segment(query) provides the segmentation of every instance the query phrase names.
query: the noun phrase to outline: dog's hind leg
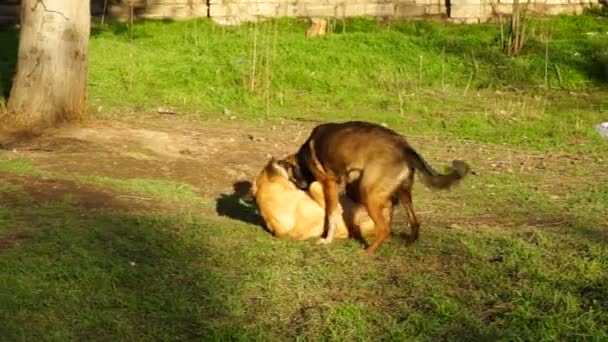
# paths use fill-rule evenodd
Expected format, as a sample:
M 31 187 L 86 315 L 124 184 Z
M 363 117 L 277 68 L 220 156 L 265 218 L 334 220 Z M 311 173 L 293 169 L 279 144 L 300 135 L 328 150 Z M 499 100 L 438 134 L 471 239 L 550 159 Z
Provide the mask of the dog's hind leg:
M 407 181 L 402 184 L 398 191 L 398 195 L 400 200 L 405 208 L 408 220 L 410 226 L 411 234 L 406 240 L 406 244 L 409 245 L 413 243 L 418 239 L 419 235 L 420 225 L 418 219 L 414 210 L 412 197 L 411 193 L 413 182 L 413 178 L 414 174 L 412 171 L 409 176 Z
M 384 206 L 386 202 L 384 201 L 373 201 L 368 203 L 367 203 L 366 207 L 370 217 L 371 217 L 374 222 L 375 234 L 374 242 L 368 247 L 364 250 L 368 254 L 373 254 L 381 246 L 391 233 L 388 220 L 385 214 L 384 215 L 385 210 Z
M 374 222 L 375 234 L 374 242 L 370 246 L 366 248 L 365 252 L 371 255 L 379 248 L 390 235 L 390 229 L 388 217 L 385 215 L 387 203 L 390 203 L 383 197 L 378 197 L 364 196 L 364 201 L 369 215 Z

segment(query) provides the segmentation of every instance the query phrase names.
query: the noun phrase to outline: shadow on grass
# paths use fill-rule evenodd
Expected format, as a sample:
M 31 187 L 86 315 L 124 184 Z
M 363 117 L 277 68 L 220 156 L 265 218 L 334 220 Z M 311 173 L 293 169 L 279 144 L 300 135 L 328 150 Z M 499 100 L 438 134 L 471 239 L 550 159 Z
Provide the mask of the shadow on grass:
M 586 239 L 590 242 L 600 242 L 608 246 L 608 225 L 604 224 L 605 225 L 592 226 L 588 225 L 582 226 L 574 226 L 574 234 L 582 238 Z
M 277 242 L 249 226 L 177 215 L 145 215 L 119 211 L 120 205 L 111 205 L 112 210 L 84 206 L 66 192 L 44 197 L 44 201 L 33 201 L 36 195 L 10 180 L 0 183 L 0 193 L 13 193 L 10 209 L 0 205 L 0 329 L 4 340 L 115 340 L 120 336 L 120 341 L 171 340 L 332 340 L 410 340 L 415 337 L 433 340 L 498 340 L 517 336 L 527 340 L 538 340 L 549 329 L 565 338 L 605 334 L 604 270 L 597 266 L 605 254 L 599 245 L 574 247 L 571 241 L 546 235 L 557 244 L 535 245 L 534 241 L 542 242 L 538 236 L 517 234 L 499 238 L 489 233 L 461 230 L 428 229 L 425 233 L 425 244 L 415 249 L 404 249 L 401 243 L 388 243 L 379 258 L 356 256 L 354 250 L 336 246 L 330 250 L 299 243 Z M 233 192 L 219 207 L 236 202 L 250 184 L 238 181 Z M 585 304 L 572 307 L 568 301 L 554 303 L 565 292 L 559 287 L 568 283 L 568 299 Z M 486 258 L 504 252 L 504 262 L 488 262 Z M 585 281 L 585 274 L 596 271 L 597 282 Z M 524 309 L 524 319 L 512 316 Z M 560 262 L 572 260 L 575 264 L 565 267 Z M 563 272 L 572 272 L 566 278 L 558 275 Z M 541 317 L 533 322 L 525 317 Z M 1 248 L 7 236 L 10 243 Z M 532 298 L 522 305 L 522 298 Z M 560 322 L 568 318 L 568 326 Z
M 250 181 L 240 181 L 233 184 L 233 193 L 229 194 L 222 194 L 216 201 L 216 211 L 218 215 L 227 217 L 247 223 L 259 226 L 264 227 L 264 221 L 258 214 L 254 204 L 248 205 L 247 206 L 246 201 L 251 201 L 249 193 L 252 185 Z
M 137 22 L 133 24 L 133 31 L 129 23 L 117 22 L 111 22 L 103 25 L 99 24 L 93 24 L 91 27 L 91 36 L 94 37 L 105 33 L 109 33 L 114 36 L 122 39 L 129 40 L 134 40 L 142 38 L 149 38 L 152 36 L 143 31 L 136 29 L 146 22 L 143 20 Z
M 132 24 L 128 22 L 124 22 L 116 21 L 111 19 L 107 22 L 103 24 L 97 21 L 94 21 L 91 26 L 91 37 L 95 37 L 104 34 L 110 34 L 121 39 L 134 40 L 144 38 L 150 38 L 153 36 L 145 31 L 146 30 L 139 27 L 144 27 L 149 24 L 163 23 L 164 24 L 172 24 L 177 22 L 171 18 L 155 19 L 144 19 L 140 17 Z M 197 20 L 204 22 L 202 18 Z
M 5 100 L 9 96 L 12 84 L 12 79 L 15 71 L 18 52 L 18 32 L 14 29 L 10 29 L 6 30 L 0 30 L 0 53 L 0 94 Z
M 232 313 L 227 298 L 232 297 L 239 288 L 238 284 L 230 284 L 229 275 L 238 271 L 231 262 L 230 252 L 210 239 L 221 233 L 221 229 L 204 221 L 185 220 L 181 217 L 134 214 L 84 207 L 70 200 L 70 194 L 60 194 L 41 203 L 33 202 L 27 193 L 22 193 L 9 209 L 0 207 L 0 243 L 5 237 L 10 238 L 10 244 L 0 244 L 0 294 L 11 294 L 7 296 L 0 295 L 0 330 L 4 338 L 11 340 L 38 340 L 50 336 L 60 340 L 95 340 L 102 336 L 119 336 L 125 340 L 194 340 L 210 337 L 234 336 L 245 337 L 250 333 L 228 320 Z
M 578 207 L 569 208 L 560 206 L 552 207 L 547 207 L 533 203 L 528 203 L 515 205 L 507 204 L 503 202 L 497 202 L 486 206 L 492 213 L 482 218 L 478 217 L 479 222 L 488 222 L 510 229 L 515 229 L 523 227 L 535 227 L 538 229 L 545 229 L 553 231 L 558 234 L 581 243 L 600 243 L 608 245 L 608 224 L 607 224 L 591 214 L 583 215 L 579 213 Z M 585 205 L 578 202 L 578 206 Z M 585 198 L 580 201 L 584 203 Z

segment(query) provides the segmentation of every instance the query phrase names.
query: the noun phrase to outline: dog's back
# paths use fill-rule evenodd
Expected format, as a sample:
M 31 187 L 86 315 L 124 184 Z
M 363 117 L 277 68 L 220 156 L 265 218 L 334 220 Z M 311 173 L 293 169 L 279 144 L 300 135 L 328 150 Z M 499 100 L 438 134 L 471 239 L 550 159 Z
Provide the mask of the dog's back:
M 393 131 L 382 126 L 365 122 L 353 121 L 345 123 L 330 123 L 317 126 L 313 131 L 310 138 L 314 147 L 314 152 L 318 159 L 323 161 L 325 167 L 336 170 L 346 167 L 361 169 L 366 165 L 368 160 L 383 160 L 388 163 L 397 163 L 404 159 L 403 152 L 408 145 L 404 138 Z
M 395 180 L 394 184 L 383 184 L 383 187 L 396 187 L 398 183 L 411 176 L 415 169 L 421 172 L 425 184 L 434 188 L 447 188 L 454 184 L 470 171 L 466 163 L 459 161 L 454 161 L 452 171 L 445 175 L 441 175 L 428 164 L 409 144 L 403 136 L 392 130 L 377 124 L 359 121 L 351 121 L 342 123 L 327 123 L 316 126 L 307 140 L 302 146 L 297 156 L 300 165 L 312 165 L 316 164 L 326 172 L 332 173 L 341 183 L 346 182 L 351 174 L 359 174 L 365 169 L 366 177 L 372 181 L 377 178 L 382 178 L 384 182 L 391 179 Z M 315 180 L 313 175 L 305 168 L 301 171 L 309 181 Z
M 352 180 L 350 176 L 354 174 L 358 177 L 364 169 L 364 178 L 374 182 L 382 180 L 382 186 L 394 189 L 408 174 L 409 169 L 404 151 L 408 148 L 408 144 L 402 136 L 382 126 L 365 122 L 354 121 L 345 123 L 332 123 L 322 124 L 314 128 L 309 138 L 297 155 L 300 165 L 317 165 L 317 169 L 321 169 L 341 183 L 346 183 Z M 311 182 L 315 177 L 309 172 L 315 168 L 304 168 L 302 171 Z

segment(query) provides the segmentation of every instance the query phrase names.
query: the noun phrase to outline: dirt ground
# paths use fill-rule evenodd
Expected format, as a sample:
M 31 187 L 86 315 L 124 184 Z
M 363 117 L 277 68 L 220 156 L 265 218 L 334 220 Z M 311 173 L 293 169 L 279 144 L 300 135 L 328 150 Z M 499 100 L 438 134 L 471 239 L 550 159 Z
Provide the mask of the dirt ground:
M 272 125 L 247 125 L 227 120 L 223 122 L 203 122 L 182 117 L 150 115 L 136 115 L 126 119 L 96 119 L 82 124 L 46 131 L 43 136 L 4 144 L 0 150 L 0 159 L 15 159 L 26 160 L 45 170 L 85 176 L 99 176 L 123 179 L 157 179 L 189 184 L 204 198 L 213 198 L 234 192 L 235 184 L 250 181 L 271 156 L 280 157 L 294 151 L 305 138 L 310 124 L 287 123 Z M 64 194 L 69 194 L 84 207 L 95 207 L 113 209 L 126 209 L 138 202 L 136 196 L 118 195 L 109 190 L 80 184 L 73 181 L 9 175 L 0 172 L 0 180 L 20 185 L 37 201 L 42 201 Z M 5 196 L 1 202 L 9 205 L 17 199 Z
M 24 159 L 46 170 L 69 174 L 101 176 L 123 179 L 158 179 L 190 184 L 201 197 L 213 199 L 235 192 L 235 185 L 252 180 L 271 155 L 281 157 L 294 152 L 306 138 L 315 123 L 303 122 L 246 123 L 227 120 L 213 122 L 196 120 L 185 117 L 140 114 L 122 118 L 91 119 L 86 123 L 48 131 L 40 137 L 3 145 L 0 151 L 0 159 Z M 572 165 L 586 162 L 584 157 L 546 153 L 532 154 L 500 146 L 460 141 L 439 140 L 433 137 L 409 136 L 410 142 L 434 165 L 439 167 L 456 158 L 468 160 L 477 175 L 515 173 L 543 173 L 544 183 L 539 185 L 557 196 L 567 190 L 567 183 L 560 181 Z M 22 185 L 35 200 L 42 201 L 68 194 L 85 208 L 134 209 L 141 207 L 158 210 L 162 205 L 148 199 L 114 192 L 100 187 L 84 185 L 72 181 L 10 175 L 0 172 L 0 180 Z M 5 196 L 0 200 L 9 205 L 17 199 Z

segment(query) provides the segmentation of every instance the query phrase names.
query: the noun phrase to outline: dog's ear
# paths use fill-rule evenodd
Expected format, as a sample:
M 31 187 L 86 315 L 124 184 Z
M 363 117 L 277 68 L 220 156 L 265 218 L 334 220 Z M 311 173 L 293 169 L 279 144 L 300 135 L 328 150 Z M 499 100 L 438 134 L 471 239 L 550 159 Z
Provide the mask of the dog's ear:
M 270 170 L 272 174 L 277 175 L 279 175 L 287 179 L 291 179 L 290 178 L 288 170 L 289 165 L 286 165 L 284 161 L 280 160 L 272 159 L 269 163 Z
M 273 156 L 271 156 L 265 166 L 266 167 L 264 167 L 267 172 L 272 175 L 277 173 L 276 167 L 277 169 L 278 160 Z

